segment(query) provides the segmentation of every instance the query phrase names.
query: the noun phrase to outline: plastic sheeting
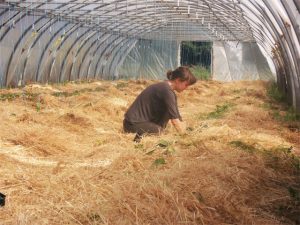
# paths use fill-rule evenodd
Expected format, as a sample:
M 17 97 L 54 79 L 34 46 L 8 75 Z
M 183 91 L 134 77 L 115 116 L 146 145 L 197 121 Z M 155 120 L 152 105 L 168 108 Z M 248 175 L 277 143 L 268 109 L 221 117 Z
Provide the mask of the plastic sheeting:
M 15 22 L 14 27 L 7 27 L 3 26 L 0 30 L 0 50 L 1 54 L 0 61 L 0 87 L 24 85 L 31 82 L 50 83 L 62 82 L 71 80 L 94 79 L 110 79 L 116 76 L 118 66 L 131 49 L 136 43 L 136 39 L 121 36 L 105 32 L 98 32 L 92 29 L 81 27 L 75 24 L 71 24 L 64 21 L 51 22 L 46 18 L 41 18 L 33 24 L 34 16 L 27 15 L 22 18 L 22 22 Z
M 240 0 L 241 8 L 244 12 L 245 19 L 246 19 L 251 27 L 254 37 L 261 49 L 263 49 L 267 56 L 268 61 L 271 59 L 276 69 L 277 83 L 282 92 L 284 92 L 290 104 L 300 113 L 300 33 L 299 26 L 300 28 L 299 0 L 264 0 L 258 1 Z
M 143 78 L 162 79 L 166 78 L 166 71 L 175 68 L 179 65 L 180 61 L 180 43 L 175 41 L 151 40 L 139 40 L 131 51 L 127 56 L 123 64 L 119 70 L 119 78 L 127 78 L 138 79 Z
M 214 42 L 213 44 L 212 69 L 212 73 L 213 79 L 218 80 L 224 81 L 243 80 L 268 80 L 275 79 L 275 75 L 271 71 L 269 67 L 268 63 L 266 59 L 262 54 L 259 48 L 256 43 L 242 42 Z

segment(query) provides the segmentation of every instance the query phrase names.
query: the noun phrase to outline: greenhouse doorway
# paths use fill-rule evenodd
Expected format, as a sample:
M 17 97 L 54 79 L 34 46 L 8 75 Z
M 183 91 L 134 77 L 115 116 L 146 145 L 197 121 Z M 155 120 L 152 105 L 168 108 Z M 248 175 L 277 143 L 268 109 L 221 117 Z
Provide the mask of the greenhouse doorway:
M 181 43 L 181 51 L 180 64 L 184 66 L 189 66 L 191 69 L 194 75 L 199 79 L 203 80 L 207 80 L 211 78 L 211 62 L 212 42 L 199 42 L 189 41 L 185 41 Z

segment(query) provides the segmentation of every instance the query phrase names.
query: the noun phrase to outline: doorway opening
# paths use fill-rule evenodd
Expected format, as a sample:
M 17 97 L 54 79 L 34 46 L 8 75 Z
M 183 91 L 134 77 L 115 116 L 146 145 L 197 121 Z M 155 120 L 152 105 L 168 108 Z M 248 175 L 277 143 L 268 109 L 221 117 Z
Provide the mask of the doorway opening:
M 199 79 L 203 80 L 207 80 L 211 78 L 211 62 L 212 42 L 201 42 L 189 41 L 185 41 L 181 43 L 181 65 L 190 67 L 190 68 L 195 76 Z

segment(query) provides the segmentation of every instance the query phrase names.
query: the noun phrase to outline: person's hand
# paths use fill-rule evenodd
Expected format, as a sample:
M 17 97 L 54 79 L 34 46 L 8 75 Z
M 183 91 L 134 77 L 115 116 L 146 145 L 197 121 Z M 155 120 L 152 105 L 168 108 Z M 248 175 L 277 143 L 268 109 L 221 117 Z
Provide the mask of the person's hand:
M 186 132 L 186 123 L 182 121 L 181 121 L 178 119 L 171 119 L 171 122 L 174 126 L 178 132 L 178 133 L 183 134 Z

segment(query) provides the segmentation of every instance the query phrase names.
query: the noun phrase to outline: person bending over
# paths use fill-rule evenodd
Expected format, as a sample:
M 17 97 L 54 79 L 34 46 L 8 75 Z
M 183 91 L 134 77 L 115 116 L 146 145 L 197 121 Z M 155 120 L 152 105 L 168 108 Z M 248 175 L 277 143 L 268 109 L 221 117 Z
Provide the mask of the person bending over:
M 185 124 L 182 120 L 178 108 L 176 95 L 174 91 L 181 92 L 185 90 L 189 86 L 196 83 L 196 78 L 187 67 L 181 66 L 172 71 L 171 70 L 167 72 L 167 76 L 168 80 L 153 84 L 149 86 L 139 94 L 135 100 L 125 113 L 123 124 L 123 128 L 126 133 L 137 133 L 133 141 L 139 142 L 143 134 L 160 134 L 166 126 L 169 119 L 179 133 L 183 133 L 185 130 Z

